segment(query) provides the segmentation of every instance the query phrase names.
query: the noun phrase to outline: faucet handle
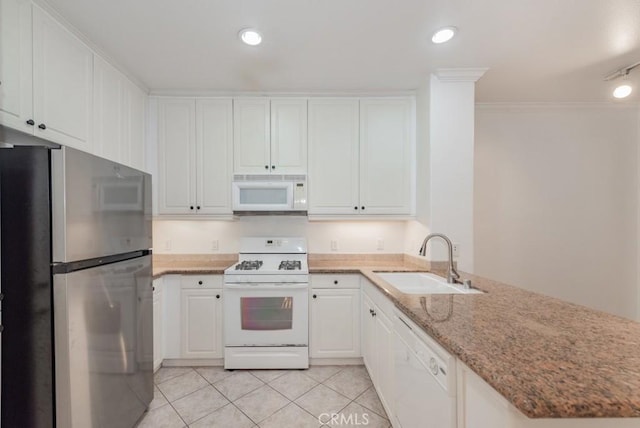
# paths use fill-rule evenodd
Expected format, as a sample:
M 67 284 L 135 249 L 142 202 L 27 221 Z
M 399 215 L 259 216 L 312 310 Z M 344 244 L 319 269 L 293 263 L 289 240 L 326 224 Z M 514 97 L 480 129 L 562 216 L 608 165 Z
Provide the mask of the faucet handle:
M 463 288 L 466 289 L 470 289 L 472 284 L 471 281 L 472 280 L 467 279 L 463 281 Z

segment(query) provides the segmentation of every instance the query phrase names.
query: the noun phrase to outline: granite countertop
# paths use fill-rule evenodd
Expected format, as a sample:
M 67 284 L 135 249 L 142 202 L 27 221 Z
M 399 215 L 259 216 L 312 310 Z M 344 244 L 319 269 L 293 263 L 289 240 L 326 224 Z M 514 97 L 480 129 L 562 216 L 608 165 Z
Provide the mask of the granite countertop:
M 422 259 L 406 255 L 319 255 L 309 254 L 309 273 L 361 273 L 377 287 L 404 313 L 445 348 L 475 372 L 525 415 L 534 418 L 623 417 L 640 417 L 640 323 L 462 272 L 462 279 L 471 279 L 474 286 L 487 294 L 459 295 L 414 295 L 404 294 L 376 275 L 375 271 L 429 271 L 444 276 L 445 272 L 441 263 L 431 265 Z M 154 267 L 154 273 L 194 273 L 220 273 L 236 261 L 227 255 L 227 259 L 219 258 L 207 265 L 176 268 Z
M 174 274 L 223 274 L 225 269 L 238 262 L 238 254 L 203 255 L 183 254 L 177 255 L 153 254 L 153 280 L 165 275 Z

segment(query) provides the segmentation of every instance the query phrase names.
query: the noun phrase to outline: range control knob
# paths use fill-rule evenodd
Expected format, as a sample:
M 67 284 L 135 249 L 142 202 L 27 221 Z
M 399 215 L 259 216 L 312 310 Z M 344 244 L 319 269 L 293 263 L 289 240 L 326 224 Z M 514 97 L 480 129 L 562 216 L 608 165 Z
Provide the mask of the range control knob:
M 438 374 L 439 367 L 437 362 L 434 357 L 431 357 L 429 363 L 429 367 L 431 371 L 434 376 Z

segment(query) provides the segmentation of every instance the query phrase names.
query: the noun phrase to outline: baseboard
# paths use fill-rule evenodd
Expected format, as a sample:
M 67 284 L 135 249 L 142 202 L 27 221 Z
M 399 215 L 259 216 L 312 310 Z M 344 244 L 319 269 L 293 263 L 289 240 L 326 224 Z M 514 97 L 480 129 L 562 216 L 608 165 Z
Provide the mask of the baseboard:
M 320 365 L 318 366 L 327 365 L 363 365 L 363 360 L 360 356 L 355 358 L 310 358 L 310 365 Z
M 162 363 L 162 367 L 189 367 L 212 366 L 223 366 L 224 362 L 223 358 L 217 358 L 215 359 L 164 359 Z
M 190 367 L 213 366 L 224 366 L 224 360 L 222 357 L 217 359 L 164 359 L 161 364 L 154 368 L 154 374 L 160 367 Z M 360 356 L 356 358 L 309 358 L 309 364 L 312 365 L 322 366 L 329 365 L 363 365 L 363 360 Z

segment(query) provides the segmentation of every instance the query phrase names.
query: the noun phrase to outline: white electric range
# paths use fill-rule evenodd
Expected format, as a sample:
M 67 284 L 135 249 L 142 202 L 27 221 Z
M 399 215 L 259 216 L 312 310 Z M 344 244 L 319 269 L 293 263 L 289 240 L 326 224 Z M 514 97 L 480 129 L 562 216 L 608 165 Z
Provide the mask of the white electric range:
M 309 367 L 308 346 L 308 269 L 306 240 L 302 238 L 242 238 L 240 244 L 239 262 L 224 272 L 224 317 L 225 369 L 305 368 Z

